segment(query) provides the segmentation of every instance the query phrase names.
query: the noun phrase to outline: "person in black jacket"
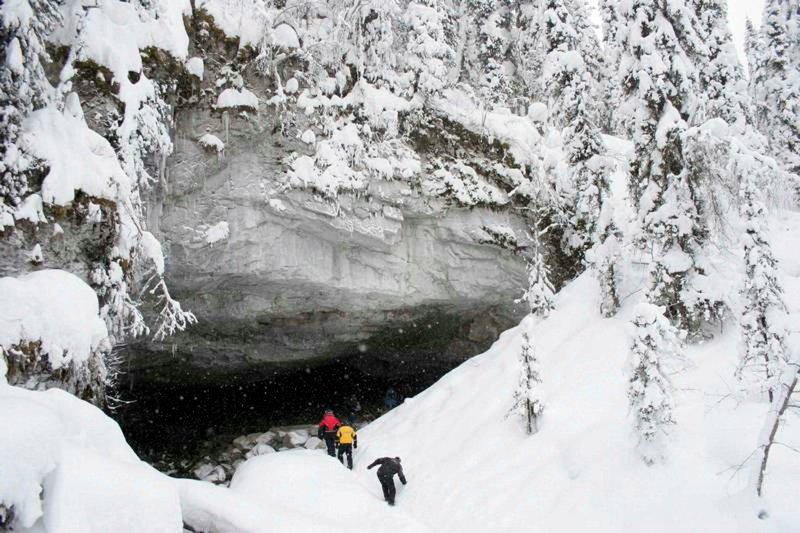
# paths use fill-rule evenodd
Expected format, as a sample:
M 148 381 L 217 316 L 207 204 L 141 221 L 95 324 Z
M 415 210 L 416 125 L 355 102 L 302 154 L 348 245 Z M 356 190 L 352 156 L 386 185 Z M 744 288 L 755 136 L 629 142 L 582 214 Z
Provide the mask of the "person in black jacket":
M 391 458 L 385 457 L 377 459 L 366 468 L 370 469 L 375 466 L 380 465 L 377 471 L 377 476 L 382 486 L 384 497 L 388 504 L 393 506 L 395 501 L 396 490 L 393 477 L 396 473 L 404 486 L 407 482 L 402 469 L 400 457 Z

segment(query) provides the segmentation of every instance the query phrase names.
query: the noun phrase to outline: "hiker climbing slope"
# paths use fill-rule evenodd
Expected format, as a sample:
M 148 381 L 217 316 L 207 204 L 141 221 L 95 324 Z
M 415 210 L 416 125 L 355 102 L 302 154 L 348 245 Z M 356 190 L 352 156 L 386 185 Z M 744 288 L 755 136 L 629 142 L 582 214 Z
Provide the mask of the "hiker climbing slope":
M 319 438 L 325 440 L 328 455 L 335 458 L 335 449 L 336 433 L 341 424 L 338 418 L 335 417 L 333 411 L 327 408 L 319 425 L 318 434 Z
M 357 434 L 353 427 L 346 423 L 338 429 L 336 435 L 338 446 L 338 458 L 340 462 L 344 463 L 344 456 L 347 455 L 347 467 L 352 470 L 353 468 L 353 449 L 357 449 Z
M 389 458 L 385 457 L 377 459 L 366 468 L 370 469 L 375 466 L 380 465 L 377 472 L 377 476 L 382 486 L 384 497 L 388 504 L 393 506 L 395 502 L 396 489 L 393 478 L 396 473 L 404 486 L 407 482 L 402 469 L 400 457 Z

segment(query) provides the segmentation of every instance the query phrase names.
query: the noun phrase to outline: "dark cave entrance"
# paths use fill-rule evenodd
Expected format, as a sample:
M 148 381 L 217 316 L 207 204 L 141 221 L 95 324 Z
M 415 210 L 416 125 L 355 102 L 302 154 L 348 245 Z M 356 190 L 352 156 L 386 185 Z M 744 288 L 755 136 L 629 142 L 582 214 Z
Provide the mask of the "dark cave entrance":
M 121 426 L 129 443 L 140 457 L 161 469 L 179 475 L 191 475 L 192 466 L 205 455 L 212 455 L 228 446 L 234 438 L 245 434 L 268 431 L 271 427 L 317 423 L 325 408 L 331 407 L 339 417 L 361 422 L 372 420 L 385 412 L 384 399 L 388 388 L 394 388 L 401 398 L 414 396 L 430 386 L 461 361 L 415 358 L 415 363 L 399 358 L 388 360 L 363 354 L 308 365 L 274 369 L 270 373 L 260 369 L 256 379 L 249 373 L 233 376 L 225 381 L 194 386 L 147 381 L 134 374 L 123 376 L 118 392 L 123 403 L 111 413 Z

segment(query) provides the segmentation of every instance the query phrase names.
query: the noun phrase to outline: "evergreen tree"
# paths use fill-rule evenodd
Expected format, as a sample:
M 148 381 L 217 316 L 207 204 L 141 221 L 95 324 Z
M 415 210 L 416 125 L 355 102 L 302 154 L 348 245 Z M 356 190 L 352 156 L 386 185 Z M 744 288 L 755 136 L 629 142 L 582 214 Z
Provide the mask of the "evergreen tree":
M 603 78 L 606 72 L 606 56 L 598 36 L 598 27 L 593 21 L 598 15 L 596 7 L 592 2 L 585 2 L 581 0 L 566 0 L 565 4 L 570 14 L 577 38 L 577 49 L 582 57 L 589 84 L 587 88 L 589 101 L 593 103 L 588 109 L 592 122 L 602 130 L 602 122 L 607 112 L 606 106 L 609 102 L 603 100 L 601 96 L 602 92 Z
M 741 360 L 736 375 L 741 379 L 745 372 L 756 372 L 762 375 L 771 402 L 783 368 L 787 365 L 788 357 L 786 334 L 783 323 L 786 317 L 786 309 L 782 288 L 779 281 L 777 263 L 766 236 L 767 224 L 766 211 L 758 185 L 754 179 L 743 179 L 741 193 L 741 204 L 742 216 L 745 224 L 744 245 L 745 275 L 742 293 L 744 307 L 740 322 L 740 334 L 742 342 Z
M 574 19 L 568 7 L 573 1 L 557 0 L 544 0 L 545 35 L 544 39 L 545 53 L 544 74 L 542 78 L 546 90 L 549 113 L 549 126 L 560 133 L 569 165 L 569 192 L 572 197 L 565 199 L 567 204 L 563 209 L 569 221 L 569 227 L 566 232 L 567 247 L 572 250 L 581 258 L 594 241 L 597 230 L 595 222 L 599 219 L 603 192 L 608 190 L 607 176 L 610 172 L 609 165 L 603 156 L 605 149 L 600 133 L 593 120 L 594 115 L 593 81 L 588 71 L 580 44 L 580 31 L 574 27 Z
M 620 305 L 619 289 L 621 272 L 620 267 L 622 260 L 622 234 L 615 222 L 611 203 L 604 200 L 597 225 L 597 237 L 594 246 L 587 255 L 588 261 L 592 265 L 600 287 L 601 293 L 600 311 L 603 316 L 608 317 L 615 315 Z
M 709 232 L 703 211 L 702 175 L 687 163 L 684 145 L 688 124 L 699 106 L 696 91 L 698 75 L 690 58 L 703 52 L 697 28 L 699 24 L 683 0 L 665 3 L 654 0 L 635 0 L 618 6 L 626 30 L 620 39 L 622 52 L 618 79 L 624 89 L 624 107 L 629 115 L 630 133 L 634 141 L 635 155 L 630 165 L 629 189 L 637 214 L 638 232 L 636 242 L 651 257 L 648 301 L 665 308 L 670 319 L 692 335 L 699 335 L 703 324 L 715 317 L 721 304 L 703 292 L 706 266 L 702 252 Z
M 800 0 L 769 0 L 765 3 L 761 33 L 763 41 L 763 48 L 754 47 L 751 53 L 758 54 L 755 60 L 756 65 L 754 78 L 752 84 L 754 100 L 761 103 L 756 116 L 757 125 L 768 137 L 772 151 L 791 173 L 800 174 L 800 122 L 797 117 L 800 116 Z
M 53 89 L 45 76 L 44 65 L 50 60 L 45 47 L 45 37 L 60 21 L 58 7 L 62 2 L 58 0 L 21 0 L 17 2 L 0 4 L 0 55 L 4 60 L 0 68 L 0 215 L 11 206 L 18 205 L 29 190 L 27 174 L 36 170 L 37 162 L 17 143 L 23 119 L 34 110 L 45 106 L 52 97 Z
M 473 72 L 472 77 L 484 102 L 490 104 L 486 107 L 507 106 L 511 101 L 513 84 L 511 66 L 511 42 L 510 38 L 512 23 L 515 19 L 514 0 L 464 0 L 473 22 L 470 42 L 471 46 L 466 55 L 467 61 L 464 66 Z
M 541 79 L 544 64 L 545 52 L 543 41 L 544 36 L 542 11 L 542 0 L 528 0 L 520 2 L 515 28 L 514 40 L 512 46 L 512 54 L 516 67 L 517 74 L 523 85 L 526 96 L 533 101 L 545 101 Z
M 439 93 L 444 87 L 447 82 L 448 73 L 452 66 L 455 57 L 455 53 L 446 40 L 443 22 L 443 16 L 439 9 L 438 0 L 424 0 L 420 2 L 412 2 L 408 5 L 403 19 L 408 29 L 408 42 L 405 56 L 405 66 L 415 74 L 415 91 L 426 96 Z
M 396 0 L 348 0 L 337 10 L 340 18 L 339 24 L 346 29 L 342 38 L 346 40 L 348 44 L 346 62 L 356 68 L 357 75 L 372 83 L 396 82 L 394 45 L 395 41 L 394 26 L 401 12 Z
M 759 84 L 758 78 L 761 71 L 761 62 L 765 55 L 763 49 L 763 41 L 759 31 L 754 26 L 752 20 L 748 18 L 746 21 L 745 48 L 749 77 L 749 89 L 752 95 L 755 85 Z
M 721 118 L 732 126 L 737 126 L 739 131 L 743 130 L 745 125 L 753 122 L 753 110 L 747 90 L 747 85 L 743 69 L 739 61 L 728 22 L 727 0 L 695 0 L 695 10 L 704 35 L 705 53 L 696 58 L 699 74 L 699 87 L 703 93 L 703 111 L 696 114 L 695 122 L 699 123 L 709 118 Z
M 621 133 L 627 127 L 620 121 L 621 116 L 618 112 L 618 106 L 621 102 L 623 88 L 617 75 L 621 59 L 625 31 L 624 22 L 620 15 L 618 7 L 619 0 L 601 0 L 600 11 L 603 33 L 604 68 L 599 91 L 606 104 L 602 124 L 607 131 L 613 133 Z
M 630 343 L 629 376 L 628 396 L 639 453 L 647 465 L 655 464 L 664 458 L 667 437 L 670 427 L 674 424 L 672 388 L 665 368 L 679 355 L 680 342 L 677 330 L 673 327 L 663 314 L 663 308 L 647 303 L 643 303 L 636 306 Z
M 522 334 L 522 341 L 519 356 L 519 375 L 518 384 L 513 396 L 513 404 L 509 413 L 518 416 L 525 424 L 527 435 L 535 434 L 539 428 L 539 420 L 544 411 L 545 405 L 542 394 L 541 387 L 542 380 L 540 371 L 540 367 L 530 335 L 527 331 Z
M 534 247 L 532 258 L 527 264 L 528 278 L 528 287 L 521 298 L 517 301 L 525 301 L 529 304 L 530 313 L 543 318 L 548 316 L 554 307 L 553 299 L 554 297 L 553 287 L 549 279 L 549 270 L 545 262 L 542 251 L 541 236 L 538 232 L 534 239 Z

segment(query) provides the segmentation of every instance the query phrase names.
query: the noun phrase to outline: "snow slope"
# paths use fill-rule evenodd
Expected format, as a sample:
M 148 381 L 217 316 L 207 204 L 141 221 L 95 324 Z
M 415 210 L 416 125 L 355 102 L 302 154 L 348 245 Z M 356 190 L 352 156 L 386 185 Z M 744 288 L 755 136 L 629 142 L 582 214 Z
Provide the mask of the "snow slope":
M 737 361 L 737 332 L 732 325 L 714 341 L 687 349 L 688 369 L 675 377 L 678 422 L 666 465 L 646 467 L 634 452 L 627 410 L 625 366 L 628 352 L 626 327 L 636 296 L 629 297 L 617 318 L 603 319 L 598 316 L 598 288 L 592 278 L 585 274 L 558 294 L 557 309 L 543 324 L 527 323 L 504 333 L 492 349 L 457 368 L 432 387 L 362 430 L 356 469 L 364 481 L 373 476 L 362 468 L 377 455 L 400 455 L 410 484 L 399 493 L 398 505 L 436 531 L 625 531 L 672 532 L 797 531 L 800 527 L 800 514 L 794 498 L 800 477 L 800 456 L 781 446 L 770 461 L 765 502 L 755 502 L 745 488 L 754 465 L 746 462 L 755 447 L 767 405 L 743 392 L 732 377 Z M 539 434 L 526 438 L 517 422 L 504 419 L 517 378 L 517 353 L 524 327 L 530 327 L 541 363 L 548 405 Z M 800 214 L 786 212 L 776 225 L 775 247 L 783 269 L 795 340 L 800 332 L 800 257 L 791 245 L 800 233 Z M 792 416 L 777 438 L 788 445 L 800 443 L 800 423 Z M 772 517 L 762 521 L 756 515 L 764 507 Z

